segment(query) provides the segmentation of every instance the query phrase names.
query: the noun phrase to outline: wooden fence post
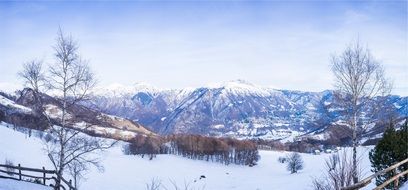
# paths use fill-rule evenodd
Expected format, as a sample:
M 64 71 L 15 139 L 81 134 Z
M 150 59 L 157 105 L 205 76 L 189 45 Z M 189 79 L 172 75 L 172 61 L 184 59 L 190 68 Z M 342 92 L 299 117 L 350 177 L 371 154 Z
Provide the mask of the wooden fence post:
M 21 166 L 22 165 L 18 164 L 19 174 L 19 180 L 22 180 L 21 171 Z
M 398 188 L 399 183 L 398 185 L 399 182 L 399 178 L 396 178 L 394 182 L 394 188 L 392 189 L 397 190 Z M 397 168 L 395 168 L 394 171 L 394 175 L 397 175 Z
M 45 167 L 44 166 L 42 167 L 43 171 L 43 185 L 47 184 L 46 183 L 46 176 Z
M 72 185 L 72 179 L 70 179 L 69 182 L 69 190 L 72 190 L 72 187 L 71 189 Z

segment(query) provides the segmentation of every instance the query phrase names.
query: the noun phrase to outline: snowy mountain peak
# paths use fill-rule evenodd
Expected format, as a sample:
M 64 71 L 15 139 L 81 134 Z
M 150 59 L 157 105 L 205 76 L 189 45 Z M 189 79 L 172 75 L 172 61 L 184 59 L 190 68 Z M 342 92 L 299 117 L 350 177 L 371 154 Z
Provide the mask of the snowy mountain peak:
M 221 88 L 224 88 L 227 92 L 235 94 L 253 95 L 262 96 L 269 96 L 270 94 L 269 89 L 259 86 L 253 84 L 247 81 L 238 79 L 240 80 L 235 80 L 227 82 L 222 84 Z
M 138 92 L 144 91 L 143 92 L 155 93 L 160 91 L 161 90 L 149 84 L 141 82 L 137 82 L 130 86 L 123 85 L 118 83 L 114 83 L 103 87 L 97 87 L 93 90 L 92 94 L 99 96 L 107 96 L 111 97 L 120 96 L 127 96 L 127 95 L 131 96 Z
M 168 92 L 175 92 L 180 93 L 185 95 L 193 92 L 196 88 L 172 89 L 160 89 L 153 86 L 149 84 L 142 82 L 138 82 L 130 86 L 114 83 L 106 86 L 102 86 L 98 87 L 93 90 L 93 95 L 98 96 L 114 97 L 127 96 L 132 96 L 140 92 L 147 93 L 154 96 L 159 93 Z M 276 91 L 271 88 L 264 87 L 256 85 L 244 80 L 239 79 L 226 82 L 209 84 L 202 87 L 207 89 L 214 90 L 219 89 L 226 93 L 230 93 L 238 95 L 249 95 L 260 96 L 264 97 L 269 96 Z
M 150 84 L 143 82 L 136 82 L 138 83 L 134 83 L 132 87 L 137 91 L 141 91 L 145 92 L 156 93 L 161 91 L 164 89 L 160 89 Z
M 229 88 L 252 88 L 256 87 L 255 85 L 249 82 L 244 80 L 238 79 L 239 80 L 235 80 L 229 81 L 224 83 L 223 86 Z
M 95 95 L 106 96 L 118 96 L 123 95 L 130 94 L 134 93 L 134 89 L 132 87 L 123 85 L 121 84 L 116 83 L 101 87 L 96 87 L 93 91 L 92 93 Z
M 225 82 L 216 83 L 212 83 L 208 84 L 205 86 L 203 87 L 210 88 L 217 88 L 234 87 L 242 87 L 255 86 L 255 85 L 247 81 L 240 79 L 236 79 L 238 80 L 233 80 Z

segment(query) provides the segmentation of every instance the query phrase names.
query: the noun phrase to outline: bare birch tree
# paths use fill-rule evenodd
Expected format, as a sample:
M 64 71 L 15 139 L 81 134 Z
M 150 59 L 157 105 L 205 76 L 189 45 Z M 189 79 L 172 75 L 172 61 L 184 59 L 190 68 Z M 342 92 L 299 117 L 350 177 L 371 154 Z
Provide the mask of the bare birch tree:
M 33 89 L 36 103 L 37 111 L 46 116 L 48 122 L 50 127 L 49 131 L 50 140 L 46 143 L 48 155 L 57 173 L 56 189 L 59 189 L 61 184 L 61 178 L 66 170 L 74 177 L 76 189 L 80 180 L 88 169 L 90 165 L 96 166 L 100 169 L 98 152 L 110 148 L 114 144 L 100 138 L 92 137 L 83 134 L 78 130 L 74 130 L 70 128 L 73 124 L 71 119 L 72 115 L 67 112 L 80 102 L 86 99 L 91 89 L 95 86 L 96 82 L 94 76 L 86 62 L 81 59 L 78 50 L 78 45 L 70 36 L 66 36 L 60 29 L 57 36 L 55 48 L 55 63 L 49 67 L 47 77 L 42 69 L 42 63 L 37 61 L 32 61 L 24 64 L 23 69 L 18 75 L 22 78 L 27 86 Z M 57 95 L 60 105 L 57 105 L 62 112 L 56 116 L 51 117 L 47 112 L 41 100 L 41 88 L 46 85 L 45 81 L 48 81 L 47 86 L 51 92 Z M 85 126 L 82 130 L 86 131 L 91 126 Z M 56 122 L 58 126 L 53 125 Z
M 50 90 L 58 95 L 61 103 L 61 112 L 59 119 L 60 126 L 53 126 L 51 130 L 56 143 L 50 143 L 47 149 L 49 157 L 55 168 L 58 175 L 57 186 L 61 184 L 61 179 L 67 167 L 72 171 L 81 172 L 86 170 L 88 165 L 92 165 L 99 166 L 99 160 L 97 155 L 95 155 L 98 151 L 110 148 L 113 144 L 99 138 L 92 137 L 82 134 L 77 130 L 69 129 L 70 123 L 68 111 L 71 107 L 86 99 L 91 89 L 95 86 L 96 82 L 94 76 L 86 62 L 83 61 L 79 55 L 77 43 L 69 36 L 64 35 L 60 28 L 54 48 L 55 52 L 55 64 L 49 68 L 49 74 Z M 77 174 L 75 177 L 81 176 Z M 77 170 L 79 167 L 80 171 Z
M 373 57 L 368 48 L 361 46 L 360 42 L 357 42 L 349 46 L 339 55 L 332 56 L 331 65 L 331 69 L 335 78 L 335 85 L 337 96 L 341 102 L 341 105 L 345 111 L 348 119 L 347 123 L 352 130 L 352 135 L 353 157 L 352 161 L 353 171 L 353 182 L 358 183 L 357 164 L 357 147 L 359 144 L 359 138 L 361 129 L 365 127 L 361 124 L 363 106 L 375 96 L 384 95 L 388 94 L 391 89 L 391 85 L 385 77 L 384 69 L 380 63 Z

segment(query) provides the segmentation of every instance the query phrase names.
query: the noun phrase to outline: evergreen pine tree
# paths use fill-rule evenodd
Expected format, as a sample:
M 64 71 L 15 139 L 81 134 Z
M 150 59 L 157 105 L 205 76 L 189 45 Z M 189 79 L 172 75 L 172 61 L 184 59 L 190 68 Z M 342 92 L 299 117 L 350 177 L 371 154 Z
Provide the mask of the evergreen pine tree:
M 402 128 L 398 131 L 395 130 L 393 124 L 391 123 L 389 128 L 384 132 L 383 137 L 377 144 L 373 150 L 369 153 L 369 157 L 371 162 L 373 172 L 377 172 L 387 168 L 392 165 L 405 159 L 408 158 L 408 125 L 407 120 Z M 376 177 L 376 184 L 380 185 L 395 175 L 394 170 L 387 173 Z M 404 171 L 408 169 L 408 164 L 404 164 L 399 167 L 397 172 Z M 403 184 L 403 182 L 407 181 L 407 176 L 400 178 L 399 184 Z M 393 188 L 394 184 L 392 183 L 385 188 Z

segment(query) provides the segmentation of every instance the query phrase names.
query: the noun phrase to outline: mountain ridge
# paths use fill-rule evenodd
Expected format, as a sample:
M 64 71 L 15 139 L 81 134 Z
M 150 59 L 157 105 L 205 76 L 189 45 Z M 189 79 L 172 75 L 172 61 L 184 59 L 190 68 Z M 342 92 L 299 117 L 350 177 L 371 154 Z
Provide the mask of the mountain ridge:
M 237 80 L 195 88 L 181 89 L 160 89 L 156 88 L 152 91 L 147 88 L 135 88 L 135 91 L 123 95 L 109 96 L 94 94 L 92 104 L 95 108 L 114 115 L 118 115 L 141 123 L 146 126 L 161 134 L 186 133 L 200 134 L 218 136 L 231 136 L 241 138 L 254 138 L 279 139 L 283 136 L 290 138 L 333 125 L 342 120 L 339 113 L 339 108 L 334 101 L 333 90 L 326 90 L 319 92 L 308 92 L 288 90 L 280 90 L 272 88 L 258 86 L 242 80 Z M 408 113 L 408 97 L 403 97 L 396 95 L 391 95 L 386 98 L 389 107 L 392 107 L 392 112 L 396 112 L 398 118 L 407 117 Z

